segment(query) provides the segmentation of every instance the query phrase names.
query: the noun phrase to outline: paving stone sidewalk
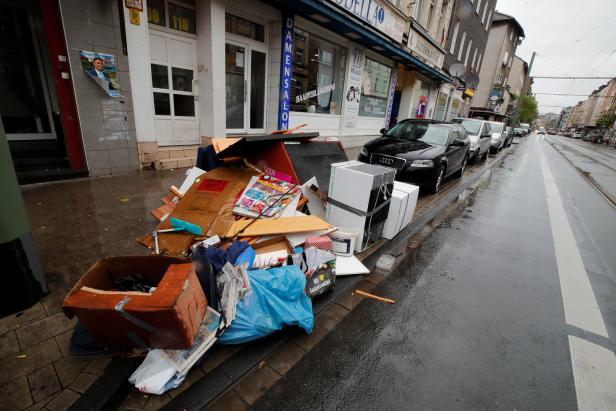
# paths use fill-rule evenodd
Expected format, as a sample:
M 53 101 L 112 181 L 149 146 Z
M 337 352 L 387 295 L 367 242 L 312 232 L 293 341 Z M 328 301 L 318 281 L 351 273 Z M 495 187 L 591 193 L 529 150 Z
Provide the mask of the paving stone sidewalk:
M 136 242 L 135 238 L 153 228 L 155 222 L 148 211 L 162 204 L 160 200 L 170 185 L 182 183 L 185 169 L 161 172 L 145 172 L 117 177 L 87 179 L 24 187 L 22 191 L 35 241 L 50 293 L 40 302 L 20 313 L 0 319 L 0 410 L 65 410 L 104 372 L 108 359 L 90 361 L 75 359 L 69 351 L 69 341 L 76 320 L 69 320 L 62 312 L 61 305 L 65 295 L 92 263 L 106 256 L 148 254 L 147 250 Z

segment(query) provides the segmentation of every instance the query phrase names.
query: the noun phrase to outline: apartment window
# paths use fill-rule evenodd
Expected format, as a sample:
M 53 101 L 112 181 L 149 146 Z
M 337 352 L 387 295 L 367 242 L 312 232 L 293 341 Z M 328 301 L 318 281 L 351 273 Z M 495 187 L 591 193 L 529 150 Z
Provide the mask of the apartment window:
M 392 71 L 390 67 L 369 58 L 366 58 L 364 70 L 362 89 L 359 108 L 359 115 L 371 117 L 385 117 L 388 99 L 390 79 Z
M 485 25 L 485 20 L 487 15 L 487 11 L 489 7 L 489 2 L 486 1 L 484 8 L 483 14 L 482 17 L 482 25 Z
M 471 49 L 472 49 L 473 40 L 472 37 L 469 41 L 468 45 L 464 62 L 464 65 L 467 67 L 470 54 Z
M 505 65 L 508 65 L 509 58 L 509 54 L 506 50 L 505 53 L 503 61 Z
M 453 55 L 455 51 L 455 47 L 457 39 L 457 37 L 459 29 L 460 22 L 459 21 L 455 24 L 451 40 L 450 50 L 450 54 L 452 54 Z
M 481 68 L 482 58 L 482 53 L 480 53 L 478 58 L 477 63 L 476 70 L 479 72 Z
M 151 0 L 147 2 L 147 9 L 148 23 L 192 34 L 196 33 L 195 0 L 179 0 L 175 1 L 155 0 Z
M 420 22 L 421 24 L 422 20 L 422 17 L 424 5 L 424 0 L 417 0 L 416 5 L 416 18 L 415 16 L 416 21 Z
M 429 31 L 431 30 L 433 17 L 434 11 L 434 3 L 432 2 L 431 1 L 428 12 L 428 17 L 426 25 L 426 29 Z
M 477 55 L 478 49 L 476 46 L 475 49 L 473 56 L 471 68 L 475 70 L 476 70 Z
M 514 29 L 512 28 L 509 38 L 510 41 L 513 41 L 514 31 Z
M 488 31 L 490 25 L 492 14 L 492 10 L 490 10 L 486 23 L 485 30 Z
M 458 61 L 462 61 L 462 56 L 464 48 L 466 37 L 466 30 L 462 35 L 461 41 L 460 43 L 460 47 L 458 51 Z
M 476 14 L 479 15 L 479 13 L 481 6 L 481 0 L 479 0 L 477 1 L 476 10 Z

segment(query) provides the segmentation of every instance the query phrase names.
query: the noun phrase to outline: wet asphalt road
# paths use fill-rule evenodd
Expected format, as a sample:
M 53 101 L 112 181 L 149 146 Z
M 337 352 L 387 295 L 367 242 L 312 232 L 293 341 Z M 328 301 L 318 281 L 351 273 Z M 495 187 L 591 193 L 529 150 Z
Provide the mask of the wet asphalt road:
M 373 292 L 397 300 L 393 306 L 366 299 L 254 405 L 256 409 L 550 409 L 615 409 L 616 401 L 616 209 L 577 173 L 571 164 L 547 142 L 532 135 L 524 139 L 493 173 L 488 185 L 480 189 L 471 203 L 460 215 L 437 230 Z

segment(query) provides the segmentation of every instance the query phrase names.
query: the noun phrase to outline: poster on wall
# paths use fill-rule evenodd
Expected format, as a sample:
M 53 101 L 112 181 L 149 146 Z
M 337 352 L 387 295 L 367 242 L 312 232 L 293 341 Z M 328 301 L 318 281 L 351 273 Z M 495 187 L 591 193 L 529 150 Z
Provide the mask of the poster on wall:
M 117 70 L 114 56 L 109 54 L 97 53 L 89 51 L 81 51 L 80 54 L 81 65 L 85 72 L 111 97 L 120 97 L 120 86 L 117 77 Z
M 359 108 L 359 104 L 361 93 L 361 89 L 363 78 L 363 68 L 365 59 L 364 50 L 354 46 L 351 55 L 351 62 L 349 72 L 349 79 L 347 83 L 347 88 L 345 94 L 344 123 L 344 128 L 354 128 L 356 127 Z

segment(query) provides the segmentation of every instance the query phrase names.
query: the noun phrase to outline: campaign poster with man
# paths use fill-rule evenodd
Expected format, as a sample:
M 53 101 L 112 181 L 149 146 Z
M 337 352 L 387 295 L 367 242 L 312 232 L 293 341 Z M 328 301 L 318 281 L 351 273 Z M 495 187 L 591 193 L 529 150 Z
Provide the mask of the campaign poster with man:
M 120 97 L 120 86 L 117 77 L 117 71 L 115 62 L 115 58 L 112 54 L 97 53 L 90 51 L 81 51 L 80 53 L 81 65 L 85 72 L 111 97 Z

